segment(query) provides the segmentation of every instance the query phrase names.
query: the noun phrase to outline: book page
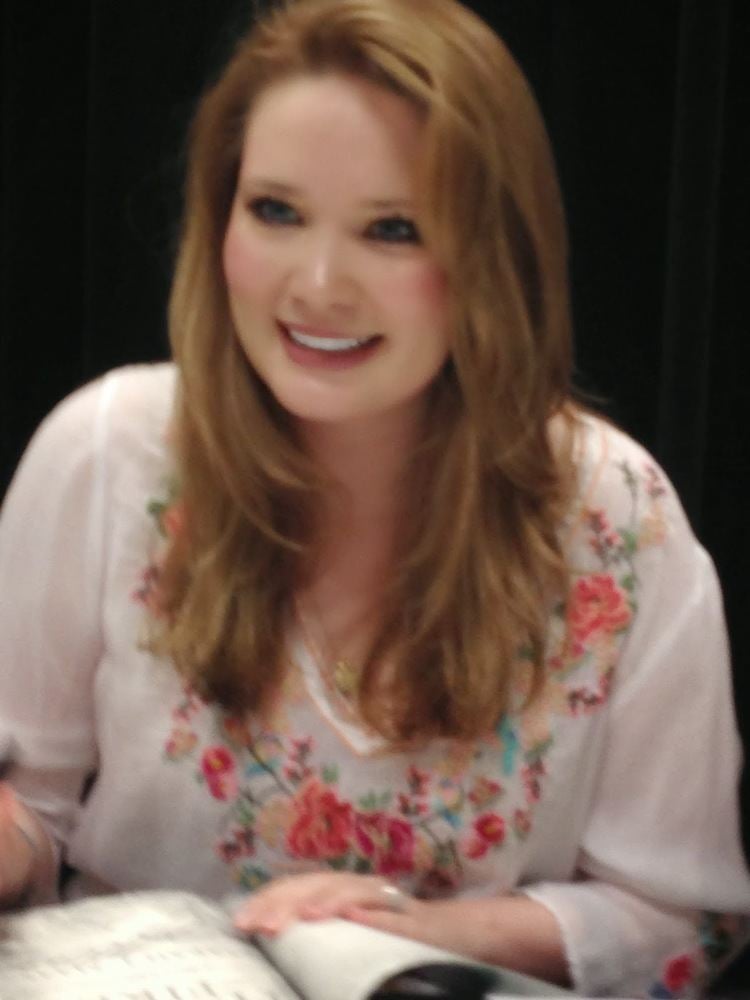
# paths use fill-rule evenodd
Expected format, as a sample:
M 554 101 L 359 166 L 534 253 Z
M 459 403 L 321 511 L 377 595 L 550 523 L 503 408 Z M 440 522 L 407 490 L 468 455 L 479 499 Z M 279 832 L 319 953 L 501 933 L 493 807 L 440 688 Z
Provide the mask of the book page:
M 365 1000 L 395 976 L 421 966 L 443 965 L 453 968 L 452 976 L 456 979 L 456 969 L 463 970 L 463 980 L 476 979 L 476 996 L 482 997 L 515 995 L 525 997 L 571 997 L 570 992 L 532 978 L 472 961 L 427 945 L 343 920 L 327 920 L 295 924 L 276 939 L 258 939 L 257 944 L 298 991 L 308 1000 Z M 433 995 L 451 995 L 439 992 Z
M 301 1000 L 297 994 L 249 942 L 234 935 L 228 918 L 219 907 L 190 894 L 165 892 L 130 894 L 93 898 L 60 906 L 44 907 L 0 918 L 0 1000 L 217 1000 Z

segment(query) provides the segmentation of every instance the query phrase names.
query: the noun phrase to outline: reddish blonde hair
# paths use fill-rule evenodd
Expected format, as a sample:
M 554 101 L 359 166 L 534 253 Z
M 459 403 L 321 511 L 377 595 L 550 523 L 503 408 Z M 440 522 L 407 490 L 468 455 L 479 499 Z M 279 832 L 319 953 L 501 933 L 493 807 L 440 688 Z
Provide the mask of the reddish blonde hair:
M 169 550 L 162 581 L 165 622 L 154 642 L 200 692 L 235 711 L 258 709 L 278 682 L 295 581 L 314 544 L 313 522 L 324 485 L 296 440 L 290 422 L 247 363 L 231 324 L 221 260 L 222 243 L 235 190 L 246 123 L 260 92 L 291 76 L 338 72 L 363 76 L 403 96 L 421 110 L 424 121 L 424 218 L 419 220 L 425 241 L 446 269 L 451 289 L 453 342 L 450 361 L 430 390 L 429 417 L 406 491 L 403 536 L 376 639 L 361 676 L 359 706 L 365 721 L 396 743 L 438 735 L 466 738 L 493 725 L 509 704 L 511 685 L 520 679 L 530 691 L 541 681 L 549 602 L 564 591 L 566 574 L 557 531 L 569 497 L 571 477 L 568 449 L 550 443 L 552 417 L 569 424 L 571 349 L 565 224 L 554 164 L 542 119 L 525 79 L 503 43 L 479 18 L 453 0 L 298 0 L 275 8 L 242 39 L 222 75 L 202 99 L 191 133 L 184 227 L 170 306 L 171 340 L 181 378 L 176 417 L 178 474 L 190 528 Z M 393 681 L 385 695 L 376 680 L 385 657 L 393 666 Z

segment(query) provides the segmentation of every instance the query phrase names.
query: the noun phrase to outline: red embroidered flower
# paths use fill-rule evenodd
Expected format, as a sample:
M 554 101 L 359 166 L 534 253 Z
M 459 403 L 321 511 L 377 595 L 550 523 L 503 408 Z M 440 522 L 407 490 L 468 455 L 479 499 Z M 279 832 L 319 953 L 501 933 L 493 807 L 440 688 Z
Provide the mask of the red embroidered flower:
M 465 850 L 467 855 L 474 860 L 483 857 L 491 847 L 501 845 L 505 839 L 506 831 L 506 825 L 503 817 L 495 813 L 485 813 L 475 820 L 473 826 L 473 834 Z
M 201 763 L 202 771 L 212 796 L 217 799 L 225 801 L 236 796 L 238 784 L 234 757 L 227 748 L 219 745 L 207 749 L 202 756 Z
M 474 825 L 475 829 L 480 836 L 491 844 L 501 844 L 505 838 L 505 821 L 500 815 L 493 813 L 486 813 L 476 819 Z
M 696 971 L 694 957 L 686 953 L 669 960 L 664 968 L 663 983 L 670 992 L 676 993 L 682 990 L 692 982 Z
M 353 824 L 351 804 L 340 801 L 332 790 L 313 778 L 302 787 L 294 802 L 295 819 L 287 835 L 287 843 L 290 853 L 299 858 L 318 860 L 340 857 L 349 850 Z
M 621 589 L 611 575 L 603 574 L 595 574 L 579 579 L 576 583 L 572 592 L 567 615 L 570 632 L 573 642 L 574 651 L 578 656 L 590 641 L 600 636 L 616 633 L 628 625 L 633 615 Z
M 413 868 L 414 848 L 414 832 L 411 824 L 399 818 L 389 816 L 381 811 L 371 813 L 357 813 L 355 820 L 355 835 L 360 850 L 372 863 L 375 872 L 385 875 L 392 875 L 411 872 Z

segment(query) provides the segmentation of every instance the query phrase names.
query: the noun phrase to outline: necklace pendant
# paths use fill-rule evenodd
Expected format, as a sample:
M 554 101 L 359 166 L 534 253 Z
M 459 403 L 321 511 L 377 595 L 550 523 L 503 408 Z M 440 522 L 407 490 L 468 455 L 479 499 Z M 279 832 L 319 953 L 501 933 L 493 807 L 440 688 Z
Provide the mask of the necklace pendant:
M 350 698 L 356 693 L 358 682 L 358 672 L 355 666 L 347 660 L 342 658 L 336 661 L 333 668 L 333 681 L 336 688 L 342 696 Z

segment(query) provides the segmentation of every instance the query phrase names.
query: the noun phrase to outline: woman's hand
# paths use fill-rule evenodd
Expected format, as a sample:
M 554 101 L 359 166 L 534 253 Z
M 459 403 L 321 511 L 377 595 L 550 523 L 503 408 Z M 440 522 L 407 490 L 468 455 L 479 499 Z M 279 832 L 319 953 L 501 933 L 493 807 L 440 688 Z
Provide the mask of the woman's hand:
M 0 782 L 0 909 L 5 909 L 17 904 L 30 884 L 33 877 L 36 858 L 36 853 L 30 834 L 26 834 L 23 824 L 23 808 L 19 803 L 11 787 L 4 782 Z
M 314 920 L 339 917 L 488 962 L 563 984 L 568 983 L 569 975 L 560 930 L 555 918 L 545 906 L 525 896 L 497 896 L 479 899 L 457 899 L 425 901 L 393 891 L 393 886 L 383 877 L 349 873 L 317 872 L 280 878 L 248 897 L 235 913 L 235 925 L 243 932 L 275 936 L 297 920 Z
M 296 920 L 315 920 L 338 917 L 356 920 L 359 914 L 379 913 L 384 920 L 389 916 L 403 915 L 408 909 L 420 907 L 419 902 L 395 889 L 386 879 L 376 876 L 324 871 L 278 878 L 246 899 L 235 913 L 235 924 L 244 932 L 275 936 Z

